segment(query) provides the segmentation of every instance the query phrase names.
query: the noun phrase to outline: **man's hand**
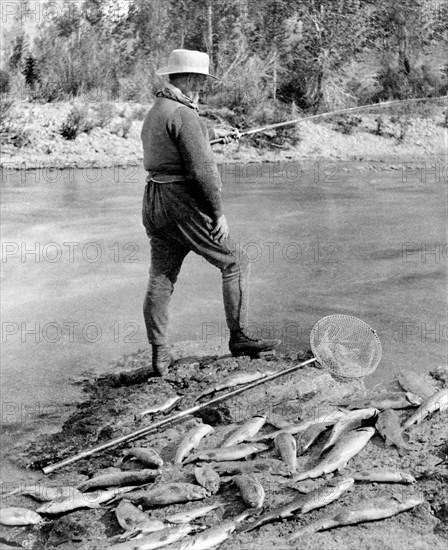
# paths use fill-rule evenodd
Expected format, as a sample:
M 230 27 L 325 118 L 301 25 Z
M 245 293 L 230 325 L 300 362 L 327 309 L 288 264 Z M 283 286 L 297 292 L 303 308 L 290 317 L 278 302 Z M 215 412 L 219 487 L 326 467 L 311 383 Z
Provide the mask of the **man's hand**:
M 223 143 L 228 144 L 233 140 L 237 140 L 241 138 L 242 136 L 238 129 L 235 128 L 230 130 L 222 129 L 215 129 L 214 131 L 216 139 L 217 138 L 221 138 L 223 139 Z
M 212 238 L 219 243 L 227 238 L 229 234 L 229 228 L 226 219 L 224 215 L 221 215 L 216 221 L 211 233 Z

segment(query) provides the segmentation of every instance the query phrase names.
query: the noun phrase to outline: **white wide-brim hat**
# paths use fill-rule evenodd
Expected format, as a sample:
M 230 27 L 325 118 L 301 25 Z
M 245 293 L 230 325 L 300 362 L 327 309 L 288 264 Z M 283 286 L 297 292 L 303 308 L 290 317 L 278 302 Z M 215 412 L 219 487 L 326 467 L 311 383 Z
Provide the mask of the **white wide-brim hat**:
M 209 57 L 206 53 L 197 51 L 181 49 L 176 49 L 171 52 L 169 58 L 167 66 L 161 68 L 156 71 L 156 75 L 167 75 L 181 73 L 193 73 L 205 75 L 217 80 L 220 80 L 209 73 Z

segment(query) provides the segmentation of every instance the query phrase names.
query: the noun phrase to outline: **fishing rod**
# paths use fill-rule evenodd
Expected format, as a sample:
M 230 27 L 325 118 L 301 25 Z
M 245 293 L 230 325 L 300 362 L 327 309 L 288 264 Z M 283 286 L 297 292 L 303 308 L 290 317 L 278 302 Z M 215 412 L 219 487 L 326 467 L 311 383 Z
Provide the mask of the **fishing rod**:
M 190 408 L 173 414 L 138 430 L 111 440 L 103 444 L 89 450 L 83 451 L 69 458 L 43 468 L 43 473 L 48 474 L 65 466 L 102 451 L 116 446 L 122 443 L 139 438 L 168 424 L 197 412 L 210 406 L 228 399 L 256 386 L 274 379 L 280 376 L 291 373 L 300 368 L 317 360 L 313 357 L 301 363 L 259 379 L 208 401 Z
M 275 129 L 293 125 L 306 121 L 342 114 L 359 111 L 374 107 L 380 107 L 407 102 L 431 101 L 446 100 L 448 99 L 448 95 L 434 98 L 417 98 L 401 100 L 393 100 L 385 102 L 376 103 L 333 111 L 314 115 L 283 122 L 271 124 L 256 128 L 239 132 L 240 136 L 250 135 L 267 130 Z M 225 141 L 226 137 L 231 137 L 229 136 L 216 138 L 210 141 L 211 145 Z

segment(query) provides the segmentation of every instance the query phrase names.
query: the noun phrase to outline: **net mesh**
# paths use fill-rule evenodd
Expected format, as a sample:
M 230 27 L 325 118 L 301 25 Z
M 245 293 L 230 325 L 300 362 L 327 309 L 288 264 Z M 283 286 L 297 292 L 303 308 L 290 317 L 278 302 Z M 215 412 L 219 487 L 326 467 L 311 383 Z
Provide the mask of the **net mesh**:
M 333 315 L 322 318 L 314 326 L 310 335 L 310 345 L 315 357 L 321 365 L 338 378 L 361 378 L 373 372 L 379 364 L 382 353 L 381 343 L 375 331 L 364 322 L 352 316 L 340 315 Z

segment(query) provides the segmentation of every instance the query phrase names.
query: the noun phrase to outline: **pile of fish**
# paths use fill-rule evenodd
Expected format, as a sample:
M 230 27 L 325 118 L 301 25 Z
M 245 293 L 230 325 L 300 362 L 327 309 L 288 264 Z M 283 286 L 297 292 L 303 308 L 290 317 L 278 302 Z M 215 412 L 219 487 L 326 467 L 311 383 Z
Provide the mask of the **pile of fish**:
M 0 523 L 7 526 L 40 525 L 64 513 L 83 508 L 114 507 L 117 520 L 124 532 L 109 541 L 114 550 L 150 550 L 163 547 L 169 550 L 204 550 L 218 546 L 236 531 L 251 531 L 265 524 L 287 518 L 299 518 L 311 511 L 324 507 L 356 489 L 358 483 L 392 483 L 415 484 L 417 480 L 408 472 L 380 469 L 358 470 L 344 476 L 337 476 L 312 491 L 304 491 L 302 482 L 343 470 L 352 458 L 362 451 L 377 432 L 383 437 L 386 447 L 394 445 L 400 453 L 410 447 L 403 437 L 403 432 L 422 422 L 431 414 L 448 410 L 448 388 L 439 391 L 411 373 L 401 373 L 398 379 L 404 391 L 349 400 L 334 404 L 334 408 L 294 423 L 274 414 L 263 414 L 252 418 L 237 426 L 217 445 L 207 446 L 207 440 L 215 430 L 209 425 L 199 424 L 186 433 L 176 450 L 172 464 L 166 464 L 155 449 L 141 447 L 127 448 L 117 466 L 123 467 L 132 461 L 134 469 L 124 471 L 116 467 L 102 472 L 75 487 L 45 487 L 41 485 L 27 486 L 2 496 L 8 497 L 19 492 L 43 503 L 35 510 L 7 506 L 0 510 Z M 389 498 L 360 503 L 356 507 L 340 509 L 303 527 L 287 539 L 292 543 L 299 537 L 340 526 L 382 519 L 409 510 L 423 502 L 423 497 L 414 493 L 409 498 L 399 501 Z M 258 474 L 276 475 L 280 487 L 285 484 L 297 490 L 297 497 L 272 509 L 265 510 L 265 490 Z M 234 489 L 246 510 L 231 519 L 217 521 L 212 527 L 206 527 L 197 520 L 213 512 L 222 517 L 225 504 L 220 497 L 224 485 Z M 211 498 L 212 502 L 177 513 L 155 518 L 146 510 L 166 506 Z M 162 482 L 162 475 L 170 470 L 188 474 L 188 481 Z M 301 471 L 302 456 L 312 449 L 314 460 L 309 467 Z M 402 424 L 397 409 L 417 409 Z M 277 429 L 259 434 L 269 424 Z

